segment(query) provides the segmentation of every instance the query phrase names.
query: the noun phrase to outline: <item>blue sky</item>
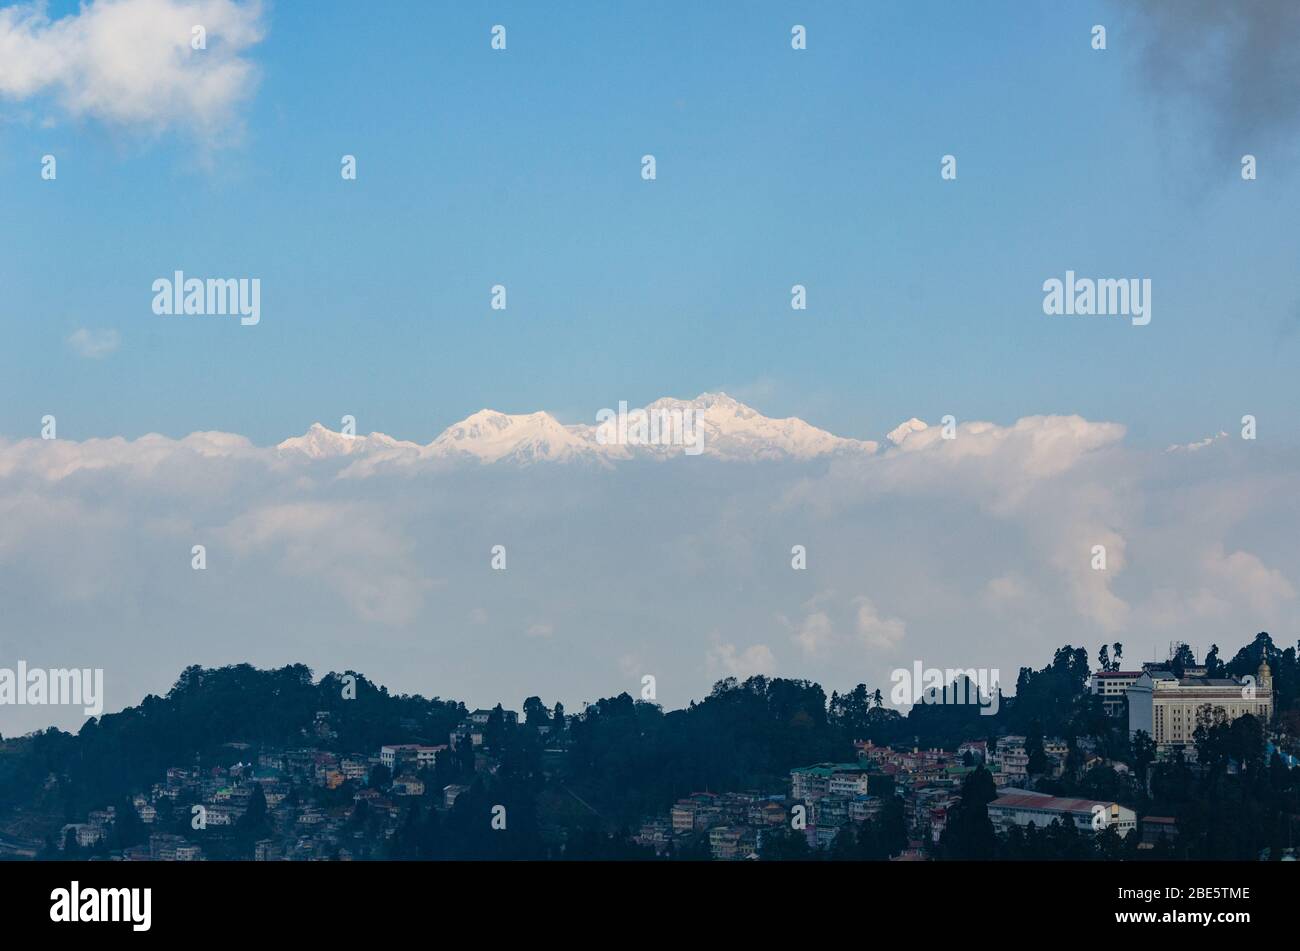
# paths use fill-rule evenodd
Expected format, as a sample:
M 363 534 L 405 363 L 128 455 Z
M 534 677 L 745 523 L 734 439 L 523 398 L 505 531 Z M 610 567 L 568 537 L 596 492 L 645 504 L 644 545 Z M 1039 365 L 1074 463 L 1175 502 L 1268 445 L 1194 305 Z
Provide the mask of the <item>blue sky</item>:
M 560 13 L 530 4 L 393 3 L 374 9 L 335 2 L 265 6 L 265 39 L 242 53 L 261 73 L 234 126 L 207 137 L 176 121 L 159 130 L 69 113 L 50 94 L 0 101 L 0 321 L 0 434 L 30 436 L 51 412 L 67 437 L 226 429 L 265 444 L 351 412 L 360 426 L 422 441 L 482 406 L 590 421 L 599 407 L 725 387 L 769 415 L 799 415 L 842 435 L 877 438 L 906 417 L 1011 420 L 1034 413 L 1073 413 L 1127 424 L 1132 440 L 1162 445 L 1233 428 L 1243 413 L 1256 413 L 1272 435 L 1294 438 L 1298 302 L 1297 182 L 1286 141 L 1218 143 L 1202 110 L 1167 108 L 1143 74 L 1144 26 L 1105 4 L 750 3 L 742 16 L 727 4 L 570 4 Z M 150 312 L 150 282 L 179 268 L 194 276 L 260 276 L 264 290 L 261 325 L 160 319 Z M 1071 268 L 1083 275 L 1152 278 L 1153 323 L 1046 318 L 1041 311 L 1042 282 Z M 99 361 L 77 356 L 65 341 L 79 327 L 118 330 L 121 348 Z M 1260 180 L 1241 182 L 1237 162 L 1247 150 L 1259 155 Z M 1109 24 L 1108 51 L 1090 49 L 1091 24 Z M 508 311 L 489 310 L 488 288 L 507 285 Z M 791 284 L 808 286 L 809 310 L 789 309 Z M 40 155 L 57 155 L 58 181 L 40 180 Z M 958 181 L 939 180 L 942 154 L 957 155 Z M 507 25 L 508 50 L 489 49 L 491 24 Z M 790 50 L 793 22 L 808 26 L 809 49 Z M 342 154 L 358 156 L 358 181 L 339 178 Z M 658 180 L 640 180 L 641 154 L 657 156 Z
M 1297 354 L 1300 343 L 1297 146 L 1300 141 L 1300 8 L 1292 4 L 827 3 L 634 4 L 234 3 L 229 0 L 97 0 L 89 6 L 0 4 L 0 603 L 0 662 L 104 667 L 108 710 L 165 690 L 186 665 L 307 663 L 481 706 L 540 693 L 569 707 L 657 678 L 669 707 L 703 696 L 719 676 L 810 676 L 832 689 L 886 685 L 894 668 L 1041 666 L 1061 644 L 1122 643 L 1144 660 L 1175 639 L 1232 650 L 1262 629 L 1290 644 L 1300 623 Z M 797 415 L 839 435 L 881 441 L 880 452 L 730 462 L 713 456 L 590 468 L 562 463 L 476 466 L 347 440 L 334 456 L 260 448 L 340 418 L 420 444 L 482 407 L 594 423 L 599 409 L 723 389 L 769 416 Z M 260 279 L 261 323 L 155 316 L 152 283 L 179 270 L 192 277 Z M 1152 322 L 1044 315 L 1042 283 L 1070 269 L 1085 277 L 1150 279 Z M 80 723 L 79 710 L 7 710 L 3 731 Z M 955 441 L 934 428 L 883 442 L 902 420 L 961 420 Z M 193 55 L 186 42 L 196 15 L 207 21 L 209 48 Z M 58 417 L 58 440 L 36 439 L 45 414 Z M 1259 180 L 1241 180 L 1242 154 L 1257 155 Z M 507 311 L 489 309 L 490 287 L 507 285 Z M 510 549 L 508 572 L 488 566 L 496 544 Z M 793 23 L 807 26 L 808 50 L 789 48 Z M 808 310 L 790 310 L 794 283 L 808 287 Z M 1239 439 L 1244 414 L 1258 417 L 1258 440 Z M 342 155 L 357 156 L 358 180 L 340 178 Z M 489 48 L 494 23 L 507 26 L 508 49 Z M 957 180 L 940 179 L 944 154 L 957 156 Z M 657 180 L 640 178 L 645 153 L 657 156 Z M 1096 23 L 1109 29 L 1105 52 L 1089 44 Z M 41 180 L 43 155 L 57 157 L 57 179 Z

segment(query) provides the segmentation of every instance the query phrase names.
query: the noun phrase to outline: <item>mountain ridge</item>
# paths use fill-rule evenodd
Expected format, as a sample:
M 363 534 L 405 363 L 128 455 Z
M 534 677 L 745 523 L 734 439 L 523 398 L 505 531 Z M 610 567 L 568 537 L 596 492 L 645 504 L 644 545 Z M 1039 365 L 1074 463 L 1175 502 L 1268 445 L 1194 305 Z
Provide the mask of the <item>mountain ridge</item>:
M 664 459 L 681 455 L 706 455 L 731 461 L 803 460 L 840 455 L 868 455 L 876 453 L 880 443 L 840 437 L 796 417 L 770 418 L 722 392 L 706 392 L 689 401 L 665 396 L 643 407 L 602 410 L 596 423 L 563 424 L 547 411 L 511 415 L 486 407 L 449 426 L 426 445 L 402 440 L 377 431 L 366 435 L 345 435 L 316 422 L 302 435 L 283 440 L 275 448 L 283 456 L 316 460 L 364 457 L 372 464 L 443 460 L 484 464 L 585 463 L 605 467 L 634 458 Z

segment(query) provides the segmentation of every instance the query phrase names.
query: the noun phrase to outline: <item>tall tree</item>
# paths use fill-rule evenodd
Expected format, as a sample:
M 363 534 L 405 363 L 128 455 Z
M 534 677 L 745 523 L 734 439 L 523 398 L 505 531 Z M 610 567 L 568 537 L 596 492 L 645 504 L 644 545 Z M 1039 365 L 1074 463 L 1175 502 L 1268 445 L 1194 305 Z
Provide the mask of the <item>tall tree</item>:
M 524 701 L 523 710 L 525 717 L 525 725 L 532 727 L 540 725 L 546 725 L 550 723 L 550 715 L 542 701 L 537 696 L 531 696 Z
M 1044 775 L 1048 770 L 1049 764 L 1045 751 L 1041 725 L 1036 719 L 1031 724 L 1025 740 L 1025 751 L 1028 757 L 1027 770 L 1031 776 Z
M 997 845 L 997 837 L 987 810 L 988 803 L 996 800 L 996 786 L 990 773 L 981 765 L 967 777 L 963 784 L 960 801 L 949 809 L 946 825 L 941 835 L 940 848 L 942 855 L 947 858 L 970 860 L 988 860 L 994 858 Z
M 272 831 L 264 792 L 260 783 L 254 782 L 246 810 L 237 820 L 235 828 L 236 838 L 247 846 L 259 839 L 269 836 Z
M 506 727 L 503 708 L 501 704 L 497 704 L 491 711 L 484 729 L 484 745 L 494 751 L 500 749 L 506 738 Z

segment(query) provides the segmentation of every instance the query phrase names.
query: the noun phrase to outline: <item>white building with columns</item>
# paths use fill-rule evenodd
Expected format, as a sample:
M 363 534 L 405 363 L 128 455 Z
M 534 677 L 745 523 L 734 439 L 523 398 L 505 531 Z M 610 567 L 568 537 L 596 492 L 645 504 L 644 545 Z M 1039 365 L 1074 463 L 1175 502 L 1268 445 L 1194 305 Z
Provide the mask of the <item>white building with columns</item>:
M 1154 741 L 1158 754 L 1192 746 L 1199 713 L 1207 706 L 1216 712 L 1221 710 L 1229 722 L 1247 714 L 1257 717 L 1265 726 L 1271 717 L 1273 706 L 1271 670 L 1264 659 L 1255 678 L 1212 678 L 1204 676 L 1177 677 L 1168 669 L 1148 669 L 1127 690 L 1130 738 L 1140 730 L 1146 732 Z

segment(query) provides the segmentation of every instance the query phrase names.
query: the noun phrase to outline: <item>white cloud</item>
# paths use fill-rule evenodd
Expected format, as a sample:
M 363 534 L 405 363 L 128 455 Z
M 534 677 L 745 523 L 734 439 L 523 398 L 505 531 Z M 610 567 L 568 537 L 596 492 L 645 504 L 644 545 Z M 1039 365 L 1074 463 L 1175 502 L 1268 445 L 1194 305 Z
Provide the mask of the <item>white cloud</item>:
M 554 626 L 550 623 L 541 622 L 532 624 L 528 627 L 525 633 L 527 637 L 534 638 L 548 638 L 552 636 L 554 632 Z
M 773 675 L 777 669 L 774 655 L 770 648 L 762 644 L 755 644 L 740 652 L 734 643 L 721 643 L 710 649 L 706 656 L 707 669 L 715 676 L 732 676 L 742 679 L 757 675 Z
M 1180 452 L 1184 451 L 1191 452 L 1206 448 L 1221 440 L 1228 438 L 1228 433 L 1221 431 L 1216 434 L 1191 443 L 1181 444 L 1175 444 L 1168 447 L 1165 452 Z
M 233 123 L 238 105 L 252 94 L 258 70 L 245 54 L 262 39 L 265 31 L 260 2 L 225 0 L 94 0 L 74 14 L 51 20 L 45 3 L 24 3 L 0 9 L 0 97 L 19 101 L 47 95 L 68 115 L 156 131 L 175 126 L 188 127 L 212 137 Z M 191 49 L 191 31 L 196 26 L 205 27 L 207 49 Z
M 69 336 L 67 341 L 71 348 L 80 356 L 90 359 L 101 359 L 116 351 L 120 345 L 120 334 L 115 329 L 97 330 L 91 330 L 84 328 L 80 328 Z
M 891 649 L 899 645 L 905 636 L 906 627 L 903 621 L 897 618 L 882 618 L 873 602 L 865 596 L 858 596 L 852 603 L 857 608 L 856 621 L 856 631 L 860 640 L 870 648 L 885 650 Z
M 1126 567 L 1127 540 L 1117 533 L 1083 517 L 1061 520 L 1067 534 L 1053 551 L 1052 561 L 1068 579 L 1070 596 L 1075 609 L 1082 615 L 1094 621 L 1106 632 L 1120 630 L 1128 620 L 1130 605 L 1112 590 L 1115 579 Z M 1097 544 L 1105 549 L 1105 568 L 1093 568 L 1094 548 Z
M 1135 610 L 1135 621 L 1142 626 L 1181 634 L 1188 630 L 1199 632 L 1199 639 L 1191 638 L 1194 644 L 1216 639 L 1223 643 L 1225 625 L 1236 625 L 1247 629 L 1280 628 L 1279 619 L 1293 618 L 1297 593 L 1296 588 L 1279 569 L 1269 567 L 1258 555 L 1240 549 L 1225 555 L 1223 546 L 1216 543 L 1189 555 L 1179 566 L 1178 577 L 1151 592 Z
M 1026 586 L 1023 577 L 1016 573 L 1010 573 L 990 580 L 986 589 L 987 595 L 993 602 L 1002 603 L 1018 601 L 1027 595 Z
M 1207 574 L 1229 593 L 1244 599 L 1265 614 L 1277 611 L 1284 602 L 1296 599 L 1296 589 L 1278 570 L 1267 567 L 1259 557 L 1249 552 L 1238 550 L 1224 556 L 1221 546 L 1206 554 L 1203 564 Z
M 217 536 L 231 547 L 236 555 L 272 551 L 280 570 L 289 575 L 321 583 L 326 591 L 338 593 L 361 621 L 394 624 L 408 623 L 420 612 L 426 591 L 433 586 L 409 555 L 411 544 L 394 526 L 385 524 L 384 513 L 373 506 L 347 503 L 295 502 L 259 507 L 236 518 Z M 220 553 L 210 552 L 209 560 L 216 560 Z
M 819 611 L 808 615 L 803 621 L 793 636 L 793 640 L 798 644 L 805 654 L 815 655 L 824 652 L 831 642 L 834 635 L 833 626 L 829 616 L 824 612 Z

